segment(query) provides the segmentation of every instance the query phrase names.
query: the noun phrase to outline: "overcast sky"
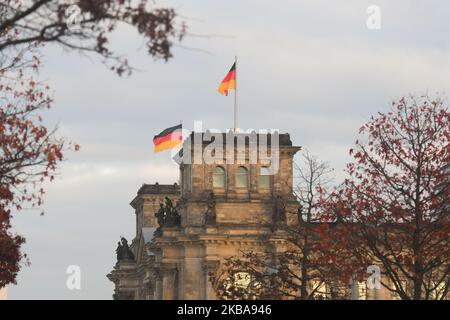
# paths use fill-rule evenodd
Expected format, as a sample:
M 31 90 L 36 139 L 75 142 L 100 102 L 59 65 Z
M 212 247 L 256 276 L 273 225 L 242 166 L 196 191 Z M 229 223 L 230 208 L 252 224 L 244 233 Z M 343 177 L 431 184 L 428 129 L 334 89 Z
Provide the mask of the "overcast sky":
M 68 154 L 56 181 L 47 187 L 45 215 L 40 217 L 38 212 L 22 212 L 13 219 L 14 230 L 27 238 L 24 248 L 31 261 L 31 266 L 23 268 L 18 278 L 18 285 L 8 287 L 8 299 L 111 299 L 113 285 L 105 276 L 114 266 L 116 243 L 121 235 L 131 239 L 135 233 L 133 209 L 128 205 L 142 183 L 172 183 L 178 180 L 178 169 L 170 160 L 170 153 L 152 154 L 152 137 L 163 129 L 183 121 L 184 127 L 193 128 L 193 120 L 203 120 L 204 127 L 222 129 L 232 126 L 232 97 L 223 97 L 215 90 L 233 62 L 234 56 L 238 54 L 239 124 L 241 128 L 276 128 L 290 133 L 294 144 L 305 147 L 335 168 L 337 179 L 342 178 L 349 149 L 356 139 L 359 127 L 374 113 L 388 110 L 391 100 L 410 93 L 448 93 L 450 85 L 450 5 L 447 1 L 413 0 L 380 1 L 350 0 L 269 1 L 265 0 L 239 1 L 167 1 L 157 0 L 158 5 L 173 5 L 189 26 L 190 35 L 174 49 L 174 59 L 167 63 L 154 61 L 145 54 L 145 47 L 139 37 L 127 29 L 121 29 L 114 35 L 114 44 L 118 52 L 129 55 L 131 63 L 141 70 L 128 78 L 119 78 L 104 67 L 95 57 L 87 59 L 51 46 L 45 52 L 45 66 L 41 71 L 41 78 L 47 80 L 54 91 L 55 104 L 46 117 L 50 122 L 59 124 L 60 132 L 81 145 L 81 152 Z M 77 264 L 81 269 L 81 290 L 68 290 L 66 286 L 66 267 Z M 381 7 L 381 30 L 368 30 L 366 9 L 371 3 Z

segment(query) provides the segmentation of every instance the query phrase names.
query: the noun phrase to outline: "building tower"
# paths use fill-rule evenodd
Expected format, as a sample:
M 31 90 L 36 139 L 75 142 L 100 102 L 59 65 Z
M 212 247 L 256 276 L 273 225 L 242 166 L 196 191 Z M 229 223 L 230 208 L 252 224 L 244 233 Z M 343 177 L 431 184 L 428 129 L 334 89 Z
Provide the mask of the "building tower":
M 129 247 L 126 243 L 118 246 L 118 261 L 108 278 L 115 283 L 115 299 L 216 299 L 215 294 L 209 276 L 215 273 L 225 258 L 239 254 L 241 250 L 276 250 L 283 242 L 283 232 L 276 227 L 280 224 L 293 223 L 297 216 L 297 202 L 293 193 L 293 157 L 300 148 L 292 145 L 289 134 L 257 134 L 225 133 L 215 134 L 208 132 L 194 133 L 184 142 L 180 162 L 180 185 L 145 185 L 139 189 L 137 196 L 131 203 L 136 213 L 136 236 Z M 127 250 L 133 254 L 126 254 Z

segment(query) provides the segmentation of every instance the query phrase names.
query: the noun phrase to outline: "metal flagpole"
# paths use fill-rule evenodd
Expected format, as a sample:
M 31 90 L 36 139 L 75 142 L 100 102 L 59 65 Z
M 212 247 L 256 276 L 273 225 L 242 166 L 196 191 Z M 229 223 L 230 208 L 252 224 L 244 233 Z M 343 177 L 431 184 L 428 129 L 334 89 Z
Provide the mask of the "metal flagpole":
M 235 56 L 235 87 L 234 104 L 234 131 L 236 134 L 237 128 L 237 56 Z

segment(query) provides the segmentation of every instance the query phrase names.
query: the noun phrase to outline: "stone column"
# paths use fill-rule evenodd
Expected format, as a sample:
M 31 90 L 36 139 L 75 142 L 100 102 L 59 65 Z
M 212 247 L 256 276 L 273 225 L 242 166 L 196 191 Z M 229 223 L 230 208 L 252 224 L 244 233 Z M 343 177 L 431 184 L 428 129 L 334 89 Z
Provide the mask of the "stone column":
M 162 274 L 160 269 L 156 269 L 155 272 L 155 280 L 154 295 L 154 299 L 157 300 L 162 300 L 163 295 L 162 294 L 163 285 L 162 282 Z
M 177 290 L 175 282 L 175 276 L 176 268 L 175 264 L 164 264 L 161 269 L 162 271 L 162 299 L 165 300 L 174 300 L 176 296 L 175 291 Z
M 183 289 L 184 297 L 180 297 L 183 299 L 190 300 L 194 300 L 198 299 L 200 300 L 205 299 L 205 295 L 204 297 L 206 283 L 205 282 L 205 274 L 203 268 L 203 255 L 204 251 L 202 247 L 198 245 L 186 244 L 185 247 L 185 255 L 183 273 Z
M 358 281 L 356 277 L 357 276 L 353 276 L 351 280 L 350 279 L 351 296 L 351 300 L 360 300 L 359 293 L 359 288 Z
M 205 261 L 203 268 L 204 269 L 206 286 L 205 287 L 205 299 L 208 300 L 217 300 L 217 297 L 214 289 L 212 285 L 212 280 L 213 282 L 215 277 L 219 266 L 219 262 L 217 261 Z

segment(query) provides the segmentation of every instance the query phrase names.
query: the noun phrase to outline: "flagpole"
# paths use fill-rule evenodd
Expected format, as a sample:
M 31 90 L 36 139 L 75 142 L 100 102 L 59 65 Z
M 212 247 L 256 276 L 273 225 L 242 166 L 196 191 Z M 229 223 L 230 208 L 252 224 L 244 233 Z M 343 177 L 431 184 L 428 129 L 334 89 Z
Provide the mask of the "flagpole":
M 237 128 L 237 56 L 235 56 L 235 86 L 234 103 L 234 109 L 233 107 L 234 112 L 234 116 L 233 123 L 234 131 L 236 134 Z

